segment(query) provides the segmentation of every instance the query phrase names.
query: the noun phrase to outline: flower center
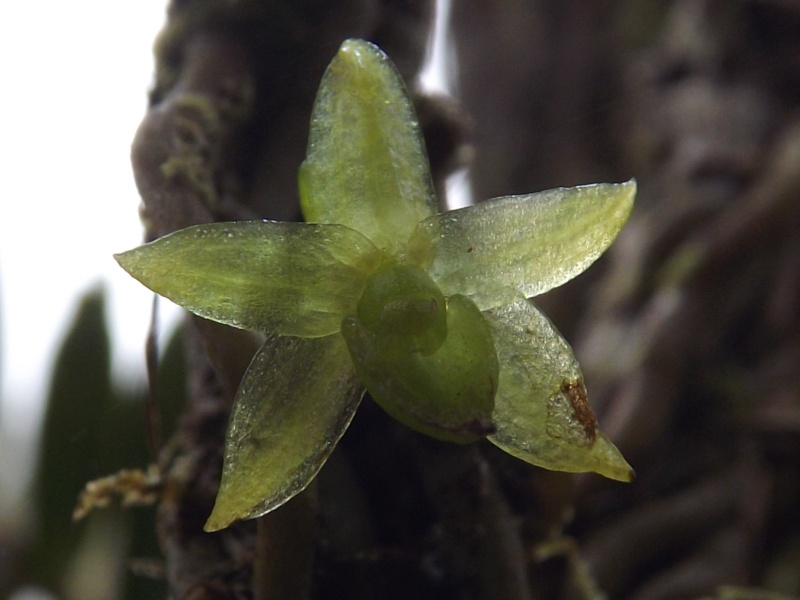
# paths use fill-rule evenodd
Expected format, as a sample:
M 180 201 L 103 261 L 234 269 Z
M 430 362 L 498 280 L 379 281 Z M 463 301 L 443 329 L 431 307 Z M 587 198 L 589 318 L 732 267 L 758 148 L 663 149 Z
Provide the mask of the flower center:
M 447 335 L 446 299 L 438 287 L 422 269 L 416 266 L 395 264 L 382 267 L 368 281 L 357 306 L 357 316 L 366 330 L 403 352 L 416 352 L 428 357 L 440 348 Z
M 465 443 L 477 440 L 494 431 L 492 415 L 499 377 L 499 365 L 489 325 L 480 310 L 468 297 L 457 294 L 446 298 L 432 279 L 419 267 L 395 264 L 382 267 L 369 280 L 357 306 L 356 315 L 344 317 L 341 328 L 357 374 L 373 397 L 389 414 L 413 428 L 436 438 Z

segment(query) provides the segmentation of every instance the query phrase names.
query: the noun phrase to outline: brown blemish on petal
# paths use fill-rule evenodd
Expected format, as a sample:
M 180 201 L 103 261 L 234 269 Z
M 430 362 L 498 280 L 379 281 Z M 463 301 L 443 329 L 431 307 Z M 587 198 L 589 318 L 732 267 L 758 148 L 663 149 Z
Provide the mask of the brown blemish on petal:
M 569 400 L 573 410 L 574 416 L 581 425 L 588 439 L 593 443 L 595 439 L 597 430 L 597 420 L 588 402 L 587 392 L 582 378 L 572 381 L 564 380 L 561 385 L 561 391 Z

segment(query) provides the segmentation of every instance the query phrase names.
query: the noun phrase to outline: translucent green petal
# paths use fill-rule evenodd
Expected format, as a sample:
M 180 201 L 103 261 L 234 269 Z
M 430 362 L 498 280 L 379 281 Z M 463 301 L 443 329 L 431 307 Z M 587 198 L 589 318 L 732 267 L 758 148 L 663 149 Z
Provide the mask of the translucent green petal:
M 201 225 L 181 230 L 153 242 L 116 256 L 122 267 L 146 286 L 200 316 L 240 328 L 306 337 L 318 337 L 338 333 L 343 315 L 353 312 L 369 274 L 380 265 L 381 255 L 364 236 L 344 226 L 252 221 Z
M 307 158 L 300 171 L 300 196 L 305 219 L 310 222 L 341 223 L 363 233 L 379 247 L 394 255 L 400 253 L 417 223 L 435 212 L 436 205 L 427 157 L 412 104 L 404 85 L 389 59 L 375 46 L 362 40 L 349 40 L 344 42 L 322 79 L 312 116 Z
M 272 336 L 254 358 L 239 389 L 228 429 L 221 485 L 213 511 L 205 526 L 207 532 L 222 529 L 235 520 L 260 516 L 278 507 L 303 490 L 320 470 L 349 424 L 363 394 L 363 387 L 357 382 L 343 338 L 338 335 L 311 339 Z
M 530 302 L 521 300 L 512 304 L 485 312 L 491 327 L 500 363 L 500 379 L 493 418 L 498 430 L 488 438 L 501 449 L 529 463 L 553 470 L 572 472 L 593 471 L 612 479 L 629 482 L 633 477 L 633 470 L 617 449 L 600 431 L 587 400 L 581 372 L 571 348 L 546 317 Z
M 409 258 L 427 270 L 446 295 L 456 293 L 469 294 L 482 310 L 509 303 L 520 294 L 530 298 L 562 284 L 584 271 L 611 243 L 625 222 L 632 207 L 636 189 L 635 181 L 620 184 L 602 184 L 556 189 L 529 195 L 498 198 L 469 207 L 432 216 L 418 225 L 409 244 Z

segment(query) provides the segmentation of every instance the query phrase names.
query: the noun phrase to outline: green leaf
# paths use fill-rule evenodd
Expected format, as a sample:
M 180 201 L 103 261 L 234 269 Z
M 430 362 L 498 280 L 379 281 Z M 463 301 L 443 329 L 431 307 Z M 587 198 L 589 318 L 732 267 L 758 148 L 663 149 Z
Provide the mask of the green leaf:
M 473 206 L 433 216 L 420 223 L 409 242 L 409 258 L 425 269 L 446 295 L 461 293 L 470 296 L 482 310 L 510 303 L 521 294 L 530 298 L 562 284 L 581 273 L 605 251 L 625 223 L 632 207 L 636 189 L 635 181 L 620 184 L 602 184 L 556 189 L 534 194 L 493 199 Z
M 500 364 L 500 379 L 493 417 L 498 430 L 488 439 L 505 451 L 529 463 L 553 470 L 572 472 L 593 471 L 615 480 L 628 481 L 633 479 L 633 471 L 617 449 L 597 427 L 597 423 L 588 402 L 581 372 L 571 348 L 546 317 L 530 302 L 521 300 L 512 304 L 484 312 L 491 327 Z
M 145 245 L 115 256 L 122 267 L 147 287 L 200 316 L 239 328 L 305 337 L 319 337 L 338 332 L 344 315 L 353 312 L 368 276 L 380 265 L 381 255 L 364 236 L 344 226 L 258 221 L 200 225 L 181 230 Z
M 341 223 L 362 233 L 380 248 L 395 256 L 399 255 L 417 223 L 435 212 L 436 205 L 429 167 L 419 127 L 408 92 L 388 57 L 374 45 L 360 40 L 349 40 L 344 42 L 323 77 L 313 109 L 307 157 L 300 170 L 300 196 L 305 219 L 310 222 Z
M 235 520 L 260 516 L 278 507 L 303 490 L 320 470 L 350 422 L 363 394 L 363 388 L 356 379 L 343 338 L 338 335 L 311 339 L 271 336 L 254 358 L 238 391 L 228 430 L 221 484 L 214 508 L 205 526 L 207 532 L 222 529 Z
M 98 453 L 108 416 L 119 408 L 112 409 L 114 401 L 110 369 L 110 345 L 106 322 L 105 294 L 100 288 L 83 295 L 76 316 L 57 351 L 44 418 L 41 445 L 42 450 L 35 480 L 34 509 L 37 520 L 37 538 L 34 550 L 37 582 L 57 586 L 70 559 L 78 549 L 84 530 L 72 524 L 72 511 L 77 497 L 86 482 L 103 473 L 103 468 L 108 468 L 107 453 Z M 13 452 L 4 459 L 13 457 Z

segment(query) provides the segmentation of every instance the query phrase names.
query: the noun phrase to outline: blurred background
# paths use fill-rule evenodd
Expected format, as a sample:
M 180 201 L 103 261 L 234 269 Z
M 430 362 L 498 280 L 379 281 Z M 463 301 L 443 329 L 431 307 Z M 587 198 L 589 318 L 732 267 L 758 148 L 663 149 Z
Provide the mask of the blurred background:
M 4 7 L 0 25 L 0 61 L 5 82 L 0 114 L 0 158 L 4 187 L 0 225 L 0 597 L 7 597 L 14 585 L 56 585 L 44 566 L 46 551 L 38 548 L 35 561 L 19 561 L 41 533 L 64 539 L 73 538 L 70 516 L 76 497 L 77 478 L 104 474 L 97 463 L 102 452 L 88 417 L 123 402 L 141 412 L 140 400 L 145 386 L 144 344 L 150 317 L 151 295 L 129 283 L 114 261 L 111 254 L 140 244 L 144 232 L 137 213 L 139 201 L 130 164 L 130 143 L 147 107 L 147 93 L 153 78 L 153 42 L 166 17 L 165 1 L 153 0 L 117 6 L 91 0 L 75 2 L 14 3 Z M 43 471 L 53 476 L 53 487 L 66 486 L 57 500 L 39 489 Z M 42 503 L 65 502 L 52 524 L 42 521 Z M 43 454 L 43 422 L 49 397 L 50 465 Z M 102 466 L 110 474 L 128 461 L 124 454 Z M 50 546 L 53 552 L 76 548 L 68 543 Z M 143 441 L 141 429 L 130 435 Z
M 789 0 L 459 0 L 436 9 L 432 0 L 176 0 L 107 6 L 94 2 L 10 6 L 0 24 L 0 59 L 6 79 L 0 135 L 4 183 L 0 239 L 0 598 L 266 598 L 271 573 L 280 573 L 284 598 L 584 599 L 588 598 L 778 600 L 800 597 L 800 237 L 800 3 Z M 110 255 L 188 224 L 238 218 L 298 218 L 295 173 L 304 152 L 309 111 L 320 75 L 342 39 L 355 36 L 373 40 L 388 52 L 413 90 L 437 185 L 450 204 L 591 182 L 639 180 L 635 213 L 612 249 L 586 274 L 537 300 L 576 350 L 600 425 L 638 472 L 634 485 L 537 470 L 483 444 L 460 447 L 429 440 L 399 426 L 366 402 L 311 490 L 269 517 L 208 536 L 200 529 L 216 492 L 224 430 L 233 391 L 252 342 L 238 333 L 179 318 L 164 302 L 155 383 L 158 407 L 147 412 L 144 351 L 153 298 L 118 269 Z M 113 474 L 94 491 L 96 501 L 110 504 L 75 525 L 70 516 L 85 482 Z M 160 166 L 175 158 L 192 176 L 168 178 Z M 142 507 L 119 509 L 118 495 Z M 425 63 L 433 72 L 414 86 Z M 146 229 L 136 212 L 143 198 Z M 439 44 L 431 65 L 430 40 Z

